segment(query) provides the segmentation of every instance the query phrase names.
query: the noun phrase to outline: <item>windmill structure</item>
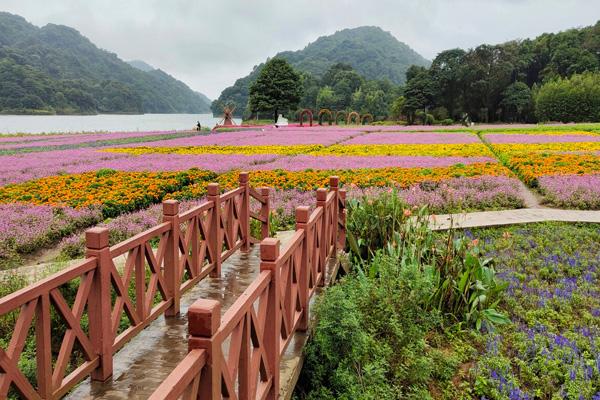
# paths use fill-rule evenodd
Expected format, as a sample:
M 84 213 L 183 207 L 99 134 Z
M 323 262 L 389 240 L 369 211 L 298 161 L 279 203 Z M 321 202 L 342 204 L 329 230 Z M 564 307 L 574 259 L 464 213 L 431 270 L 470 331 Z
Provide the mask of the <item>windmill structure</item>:
M 233 114 L 235 110 L 235 106 L 231 107 L 227 105 L 223 107 L 223 116 L 221 120 L 217 125 L 220 126 L 234 126 L 236 125 L 234 121 L 233 120 Z

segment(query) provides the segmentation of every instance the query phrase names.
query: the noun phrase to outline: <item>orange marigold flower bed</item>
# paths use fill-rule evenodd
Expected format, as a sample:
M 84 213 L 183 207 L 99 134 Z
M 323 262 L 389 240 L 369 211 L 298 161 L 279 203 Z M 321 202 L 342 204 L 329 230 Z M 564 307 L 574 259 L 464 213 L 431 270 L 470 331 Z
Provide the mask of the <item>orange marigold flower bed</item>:
M 187 185 L 198 184 L 198 190 L 205 188 L 207 180 L 214 180 L 216 175 L 212 172 L 194 169 L 182 172 L 124 172 L 106 169 L 82 174 L 52 176 L 17 184 L 0 187 L 0 203 L 12 203 L 16 202 L 43 205 L 68 206 L 76 208 L 95 206 L 101 206 L 105 217 L 113 217 L 123 212 L 131 211 L 145 207 L 162 200 L 166 194 L 180 190 Z
M 522 154 L 513 156 L 509 160 L 510 165 L 525 181 L 528 185 L 537 186 L 537 178 L 545 175 L 579 175 L 600 173 L 600 156 L 593 154 L 555 154 L 543 153 L 539 154 L 531 153 L 529 154 Z
M 450 167 L 436 168 L 386 168 L 331 170 L 306 170 L 302 171 L 268 170 L 253 171 L 250 175 L 250 184 L 255 187 L 266 186 L 283 190 L 291 189 L 306 190 L 313 190 L 320 187 L 324 187 L 328 184 L 330 176 L 335 175 L 339 176 L 341 181 L 344 185 L 364 188 L 371 187 L 395 186 L 405 188 L 424 181 L 438 181 L 455 177 L 490 176 L 512 176 L 510 170 L 498 163 L 475 163 L 467 165 L 459 164 Z M 203 189 L 198 185 L 191 185 L 178 192 L 171 193 L 166 197 L 181 199 L 199 198 L 203 195 Z M 239 171 L 231 171 L 219 176 L 217 180 L 223 190 L 227 190 L 237 187 Z

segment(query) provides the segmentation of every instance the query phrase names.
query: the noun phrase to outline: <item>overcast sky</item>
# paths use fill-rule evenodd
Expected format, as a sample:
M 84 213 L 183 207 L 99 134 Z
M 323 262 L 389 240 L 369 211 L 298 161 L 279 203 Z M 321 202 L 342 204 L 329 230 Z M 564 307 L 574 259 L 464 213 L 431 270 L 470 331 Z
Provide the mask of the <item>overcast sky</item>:
M 238 78 L 250 72 L 253 66 L 280 51 L 300 49 L 320 36 L 330 34 L 340 29 L 365 25 L 380 26 L 427 58 L 432 60 L 439 51 L 455 47 L 468 48 L 484 43 L 498 43 L 512 39 L 533 37 L 541 33 L 589 25 L 600 19 L 600 0 L 303 0 L 38 0 L 0 0 L 0 10 L 16 13 L 38 26 L 55 23 L 74 27 L 100 47 L 115 53 L 124 60 L 140 59 L 167 72 L 214 99 Z

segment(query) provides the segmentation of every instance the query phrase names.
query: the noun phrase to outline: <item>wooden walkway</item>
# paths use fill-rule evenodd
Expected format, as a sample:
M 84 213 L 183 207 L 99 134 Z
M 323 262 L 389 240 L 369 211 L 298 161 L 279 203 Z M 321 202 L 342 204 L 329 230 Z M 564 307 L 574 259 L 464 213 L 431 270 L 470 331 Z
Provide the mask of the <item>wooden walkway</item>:
M 600 211 L 569 210 L 542 208 L 526 208 L 519 209 L 453 214 L 434 215 L 430 216 L 430 225 L 433 230 L 446 230 L 452 228 L 464 228 L 487 227 L 520 224 L 546 222 L 552 221 L 567 222 L 600 223 Z

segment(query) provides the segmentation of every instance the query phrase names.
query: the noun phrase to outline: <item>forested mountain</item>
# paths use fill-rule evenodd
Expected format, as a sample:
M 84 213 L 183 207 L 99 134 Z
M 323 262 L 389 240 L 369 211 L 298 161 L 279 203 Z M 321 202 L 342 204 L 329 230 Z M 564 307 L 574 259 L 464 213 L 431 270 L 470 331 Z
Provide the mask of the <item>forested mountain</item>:
M 210 104 L 205 97 L 193 91 L 182 82 L 158 69 L 148 71 L 132 66 L 118 58 L 115 54 L 100 49 L 74 29 L 60 25 L 49 24 L 41 28 L 34 26 L 21 17 L 0 11 L 0 113 L 195 113 L 208 112 Z
M 439 53 L 429 69 L 413 67 L 408 72 L 406 85 L 403 91 L 405 99 L 404 110 L 410 121 L 419 110 L 456 119 L 466 114 L 473 120 L 482 122 L 495 121 L 523 121 L 532 122 L 549 118 L 544 115 L 536 115 L 536 98 L 541 86 L 548 83 L 582 73 L 597 73 L 600 69 L 600 21 L 592 26 L 555 33 L 545 33 L 533 39 L 517 40 L 495 45 L 483 44 L 470 50 L 452 49 Z
M 387 80 L 396 85 L 404 83 L 406 72 L 411 65 L 429 66 L 430 62 L 390 34 L 377 27 L 366 26 L 352 29 L 345 29 L 329 36 L 323 36 L 299 51 L 287 51 L 279 53 L 274 57 L 284 58 L 296 69 L 307 74 L 316 79 L 321 79 L 331 66 L 341 63 L 350 66 L 359 74 L 367 80 Z M 231 103 L 236 105 L 236 114 L 240 115 L 245 111 L 248 98 L 248 93 L 251 83 L 255 81 L 264 65 L 264 63 L 255 67 L 248 76 L 238 79 L 233 86 L 227 88 L 223 91 L 218 99 L 213 102 L 212 109 L 215 114 L 220 114 L 223 104 Z

